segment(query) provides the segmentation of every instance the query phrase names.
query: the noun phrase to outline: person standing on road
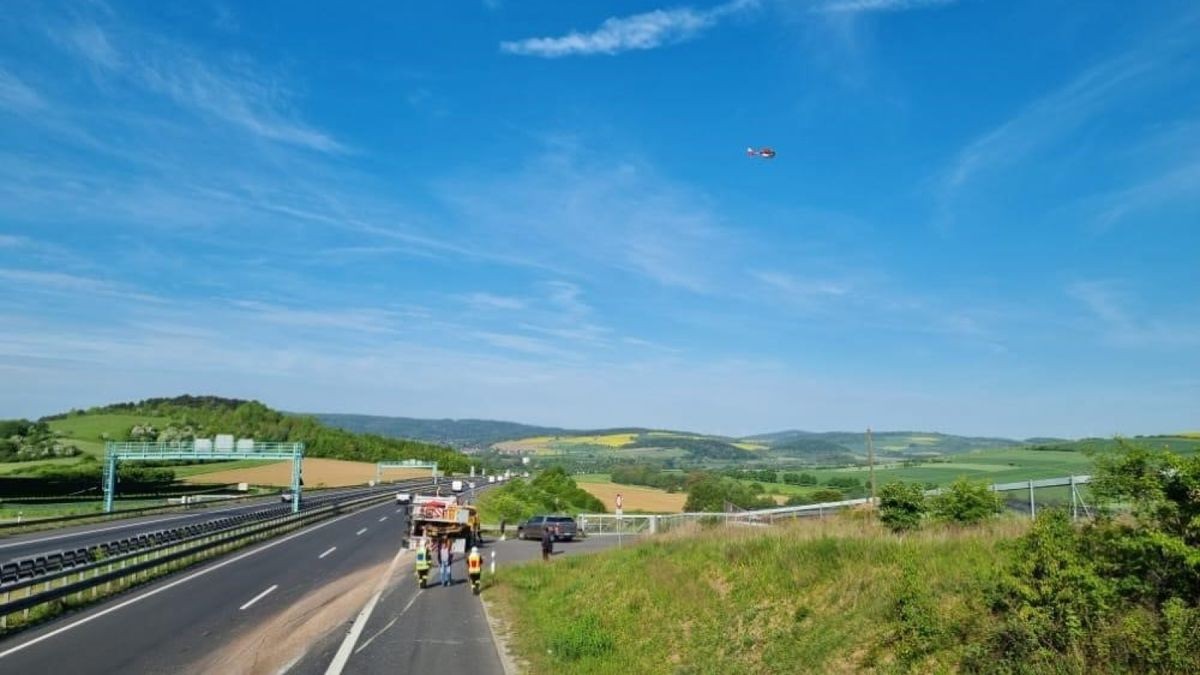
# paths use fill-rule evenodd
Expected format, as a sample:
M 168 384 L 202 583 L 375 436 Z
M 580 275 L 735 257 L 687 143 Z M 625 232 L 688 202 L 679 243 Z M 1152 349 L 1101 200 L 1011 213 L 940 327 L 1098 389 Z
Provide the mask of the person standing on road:
M 553 551 L 553 543 L 554 537 L 552 527 L 548 525 L 543 527 L 541 541 L 542 557 L 543 561 L 549 561 L 551 555 Z
M 439 550 L 440 580 L 443 586 L 450 586 L 452 580 L 451 576 L 452 552 L 450 541 L 449 539 L 443 539 Z
M 418 577 L 422 579 L 427 575 L 431 565 L 431 555 L 427 543 L 423 541 L 418 544 L 416 555 L 416 560 L 415 564 Z
M 477 547 L 473 547 L 467 559 L 468 573 L 469 578 L 472 584 L 478 584 L 481 577 L 482 567 L 482 558 Z

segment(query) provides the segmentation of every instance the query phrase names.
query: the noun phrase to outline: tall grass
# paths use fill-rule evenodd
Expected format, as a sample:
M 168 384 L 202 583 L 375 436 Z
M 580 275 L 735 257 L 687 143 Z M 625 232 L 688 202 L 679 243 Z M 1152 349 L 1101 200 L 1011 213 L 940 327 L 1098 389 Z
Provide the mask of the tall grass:
M 937 528 L 898 537 L 859 517 L 847 517 L 768 530 L 727 528 L 671 534 L 614 551 L 501 570 L 492 592 L 513 627 L 513 645 L 531 673 L 676 673 L 925 672 L 951 669 L 960 661 L 966 640 L 987 617 L 983 593 L 1006 550 L 998 544 L 1024 531 L 1026 522 L 1006 519 L 972 530 Z

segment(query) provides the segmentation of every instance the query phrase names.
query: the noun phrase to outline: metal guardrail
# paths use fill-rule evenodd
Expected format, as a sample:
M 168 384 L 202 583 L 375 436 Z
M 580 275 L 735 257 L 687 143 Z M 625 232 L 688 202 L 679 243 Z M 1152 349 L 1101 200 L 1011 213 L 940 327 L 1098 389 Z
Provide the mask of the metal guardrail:
M 268 510 L 154 532 L 80 549 L 50 553 L 4 565 L 0 573 L 0 629 L 7 628 L 7 616 L 52 602 L 185 558 L 202 554 L 214 548 L 236 543 L 278 530 L 299 528 L 309 523 L 359 506 L 391 499 L 394 485 L 357 492 L 353 498 L 294 513 L 286 507 L 279 506 Z M 54 587 L 56 581 L 68 579 L 79 574 L 79 581 Z M 12 599 L 12 593 L 26 590 L 26 597 Z M 43 585 L 44 591 L 34 594 L 32 589 Z M 347 495 L 329 495 L 326 501 Z M 428 489 L 418 485 L 414 490 Z
M 183 504 L 166 504 L 128 509 L 121 509 L 110 512 L 101 512 L 32 519 L 23 519 L 19 522 L 15 521 L 6 521 L 0 522 L 0 530 L 31 527 L 89 519 L 107 521 L 135 517 L 146 514 L 174 509 L 187 509 L 208 507 L 213 505 L 212 501 Z M 278 496 L 274 493 L 261 493 L 234 497 L 221 503 L 226 504 L 259 498 Z M 315 493 L 319 495 L 327 491 L 342 488 L 311 488 L 305 493 Z M 138 496 L 130 496 L 129 499 L 138 499 Z
M 689 522 L 710 521 L 741 524 L 768 524 L 778 520 L 811 517 L 821 517 L 851 507 L 870 503 L 869 497 L 841 501 L 732 512 L 694 512 L 674 514 L 581 514 L 578 518 L 580 530 L 589 535 L 644 534 L 659 533 Z M 1082 501 L 1077 488 L 1091 482 L 1091 476 L 1083 475 L 993 484 L 990 489 L 995 492 L 1029 492 L 1030 515 L 1036 516 L 1035 490 L 1044 488 L 1067 487 L 1071 488 L 1072 511 L 1075 516 L 1081 505 L 1085 512 L 1091 511 Z M 941 494 L 942 488 L 925 491 L 926 495 Z

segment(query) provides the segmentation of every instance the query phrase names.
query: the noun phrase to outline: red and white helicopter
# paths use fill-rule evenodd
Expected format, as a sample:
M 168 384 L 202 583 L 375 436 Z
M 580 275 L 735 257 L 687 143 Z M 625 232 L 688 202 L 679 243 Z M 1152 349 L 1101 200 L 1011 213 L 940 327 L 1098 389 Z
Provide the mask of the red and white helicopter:
M 769 147 L 756 148 L 748 147 L 746 151 L 748 157 L 754 158 L 771 159 L 775 158 L 776 154 L 775 150 Z

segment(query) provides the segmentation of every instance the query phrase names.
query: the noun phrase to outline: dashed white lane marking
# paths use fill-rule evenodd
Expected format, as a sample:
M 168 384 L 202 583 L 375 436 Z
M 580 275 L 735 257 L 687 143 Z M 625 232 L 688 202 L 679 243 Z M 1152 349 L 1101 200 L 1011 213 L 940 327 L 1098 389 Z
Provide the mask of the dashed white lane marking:
M 379 518 L 379 522 L 383 522 L 387 520 L 389 518 L 386 516 L 382 516 L 384 517 Z
M 252 606 L 261 599 L 278 588 L 278 584 L 273 585 L 244 604 L 239 609 L 240 611 L 244 611 Z
M 363 631 L 376 605 L 381 597 L 401 558 L 405 552 L 405 548 L 399 548 L 389 567 L 381 578 L 375 593 L 359 613 L 334 658 L 326 670 L 325 675 L 340 675 L 345 667 L 354 650 L 355 644 Z
M 361 535 L 368 530 L 365 527 L 361 529 L 356 533 L 356 536 Z
M 0 659 L 25 649 L 138 602 L 168 590 L 174 587 L 217 570 L 301 536 L 306 535 L 332 524 L 357 514 L 348 513 L 315 525 L 279 539 L 273 540 L 259 547 L 230 559 L 212 565 L 175 581 L 171 582 L 108 608 L 86 616 L 76 621 L 0 652 Z
M 322 559 L 330 554 L 336 550 L 337 548 L 335 545 L 318 556 L 318 559 Z

